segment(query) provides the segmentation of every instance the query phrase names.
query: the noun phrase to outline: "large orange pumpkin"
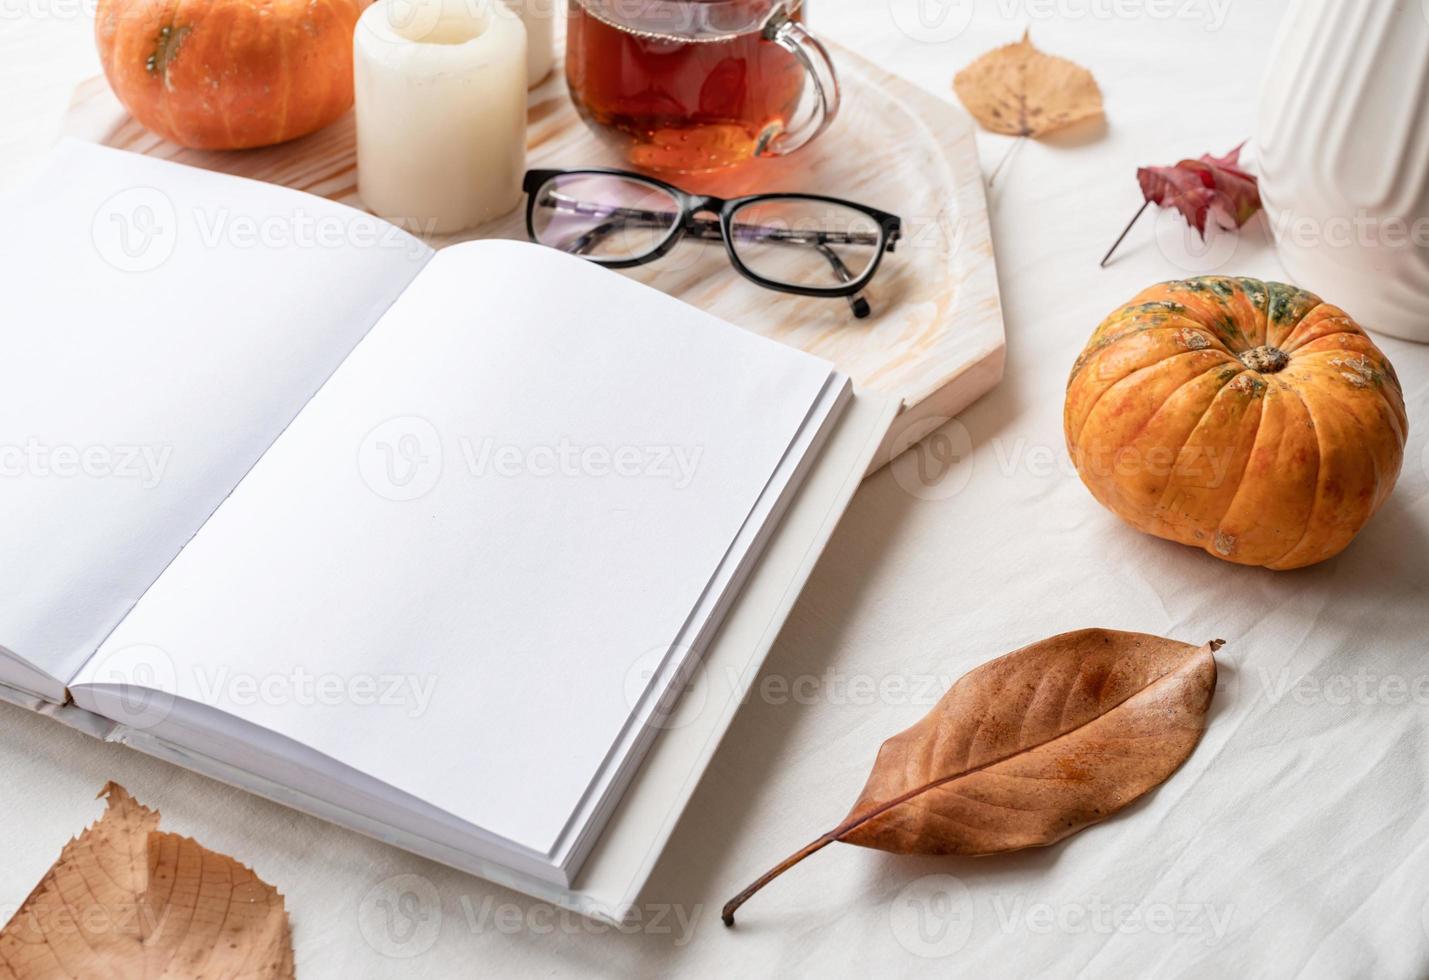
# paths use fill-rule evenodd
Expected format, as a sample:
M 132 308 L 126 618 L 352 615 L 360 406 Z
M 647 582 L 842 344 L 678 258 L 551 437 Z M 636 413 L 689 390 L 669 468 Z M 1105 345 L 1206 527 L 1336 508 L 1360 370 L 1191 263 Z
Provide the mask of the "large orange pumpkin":
M 1294 286 L 1243 278 L 1204 277 L 1152 286 L 1109 317 L 1097 329 L 1071 372 L 1064 412 L 1065 438 L 1079 474 L 1096 499 L 1136 528 L 1237 563 L 1287 570 L 1320 561 L 1342 551 L 1390 494 L 1402 465 L 1407 423 L 1401 387 L 1388 359 L 1345 312 Z
M 100 0 L 96 13 L 96 39 L 106 77 L 120 102 L 146 128 L 183 146 L 208 149 L 240 149 L 273 144 L 306 135 L 332 122 L 351 106 L 353 99 L 353 31 L 366 0 Z

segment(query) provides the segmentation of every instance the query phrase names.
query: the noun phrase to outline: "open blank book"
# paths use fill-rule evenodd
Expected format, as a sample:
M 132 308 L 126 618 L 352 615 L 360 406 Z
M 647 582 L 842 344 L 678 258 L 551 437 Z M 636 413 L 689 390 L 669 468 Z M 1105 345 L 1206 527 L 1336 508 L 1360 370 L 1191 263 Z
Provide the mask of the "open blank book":
M 12 233 L 0 240 L 6 284 L 0 339 L 0 697 L 402 847 L 599 917 L 620 920 L 638 892 L 889 423 L 895 405 L 853 393 L 848 379 L 822 360 L 748 333 L 591 263 L 526 243 L 481 240 L 436 251 L 370 216 L 314 196 L 72 141 L 61 145 L 36 183 L 3 204 Z

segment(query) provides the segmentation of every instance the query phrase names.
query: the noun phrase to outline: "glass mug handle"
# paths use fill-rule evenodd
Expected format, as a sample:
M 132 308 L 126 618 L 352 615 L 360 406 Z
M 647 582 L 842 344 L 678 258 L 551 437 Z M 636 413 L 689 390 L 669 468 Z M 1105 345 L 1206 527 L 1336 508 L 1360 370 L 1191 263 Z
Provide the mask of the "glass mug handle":
M 798 22 L 789 18 L 787 11 L 781 9 L 774 14 L 763 28 L 763 38 L 782 47 L 795 57 L 803 67 L 813 88 L 812 101 L 807 94 L 800 101 L 812 103 L 808 110 L 799 114 L 805 117 L 792 122 L 789 126 L 760 138 L 754 156 L 783 156 L 800 149 L 824 131 L 834 119 L 840 106 L 841 96 L 838 79 L 831 57 L 823 44 Z

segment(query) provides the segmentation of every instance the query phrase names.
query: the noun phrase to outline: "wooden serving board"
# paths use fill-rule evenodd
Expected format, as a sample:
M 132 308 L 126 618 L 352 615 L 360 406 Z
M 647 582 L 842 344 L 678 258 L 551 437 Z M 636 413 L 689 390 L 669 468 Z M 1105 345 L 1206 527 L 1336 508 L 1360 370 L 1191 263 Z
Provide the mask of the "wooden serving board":
M 905 233 L 894 254 L 888 255 L 867 293 L 874 314 L 857 321 L 843 300 L 810 299 L 763 290 L 734 273 L 722 249 L 688 240 L 661 261 L 626 273 L 736 324 L 831 360 L 861 387 L 901 398 L 904 410 L 874 461 L 876 469 L 994 386 L 1002 375 L 1005 345 L 1002 314 L 981 173 L 970 119 L 960 110 L 883 71 L 849 50 L 830 45 L 843 84 L 843 109 L 830 130 L 791 158 L 755 162 L 730 174 L 674 180 L 692 190 L 724 196 L 781 190 L 822 193 L 856 200 L 902 216 Z M 218 152 L 187 150 L 148 133 L 126 114 L 101 77 L 79 86 L 65 123 L 67 135 L 225 173 L 274 182 L 359 207 L 353 114 L 321 131 L 291 143 L 252 151 Z M 530 93 L 528 116 L 528 167 L 620 165 L 620 160 L 578 118 L 559 70 Z M 432 236 L 434 246 L 475 238 L 525 238 L 524 207 L 460 236 Z

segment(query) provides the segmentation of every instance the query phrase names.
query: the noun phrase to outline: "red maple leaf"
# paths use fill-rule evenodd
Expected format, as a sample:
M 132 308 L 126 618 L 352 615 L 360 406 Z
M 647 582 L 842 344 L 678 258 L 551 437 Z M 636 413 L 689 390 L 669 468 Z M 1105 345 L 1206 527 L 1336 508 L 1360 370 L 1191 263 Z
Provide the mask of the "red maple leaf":
M 1243 225 L 1262 207 L 1256 177 L 1239 168 L 1239 158 L 1244 142 L 1222 157 L 1205 154 L 1196 159 L 1184 159 L 1170 167 L 1138 167 L 1137 177 L 1145 200 L 1142 207 L 1100 263 L 1105 264 L 1135 222 L 1150 204 L 1175 207 L 1204 238 L 1208 219 L 1224 230 L 1232 230 Z
M 1143 167 L 1138 169 L 1137 176 L 1144 198 L 1159 206 L 1173 206 L 1182 213 L 1189 225 L 1205 235 L 1208 215 L 1223 229 L 1230 230 L 1243 226 L 1261 207 L 1256 177 L 1239 168 L 1240 144 L 1222 158 L 1206 154 L 1197 159 L 1184 159 L 1172 167 Z

